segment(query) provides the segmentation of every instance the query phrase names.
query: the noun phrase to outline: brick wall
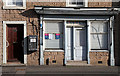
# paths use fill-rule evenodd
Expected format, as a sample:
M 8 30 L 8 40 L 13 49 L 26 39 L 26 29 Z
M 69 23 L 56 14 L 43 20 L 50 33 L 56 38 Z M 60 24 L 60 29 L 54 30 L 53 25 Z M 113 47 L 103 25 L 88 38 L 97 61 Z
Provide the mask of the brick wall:
M 89 56 L 90 54 L 90 64 L 93 65 L 103 65 L 107 66 L 109 61 L 108 62 L 109 58 L 109 52 L 90 52 Z
M 44 64 L 47 65 L 63 65 L 64 57 L 64 52 L 44 52 Z
M 104 0 L 106 2 L 101 2 L 99 1 L 104 1 L 102 0 L 88 0 L 88 7 L 112 7 L 112 0 Z
M 6 9 L 0 10 L 0 12 L 1 10 L 3 14 L 2 15 L 2 21 L 27 21 L 27 36 L 32 35 L 38 35 L 39 38 L 39 17 L 35 12 L 33 8 L 34 8 L 34 5 L 45 6 L 63 6 L 61 7 L 65 6 L 65 3 L 53 2 L 48 3 L 48 2 L 45 3 L 41 2 L 43 3 L 39 2 L 27 2 L 27 6 L 26 4 L 27 8 L 24 10 L 4 10 Z M 37 52 L 31 52 L 33 53 L 29 52 L 28 55 L 27 59 L 28 58 L 27 60 L 29 61 L 27 61 L 28 65 L 39 65 L 39 50 L 35 51 Z M 2 39 L 2 25 L 0 22 L 0 41 L 3 42 L 1 41 Z M 0 49 L 3 49 L 1 47 L 2 47 L 2 43 L 1 42 L 0 44 Z M 39 48 L 39 45 L 38 46 Z M 3 50 L 0 50 L 1 51 Z
M 38 35 L 39 37 L 39 17 L 35 12 L 33 9 L 34 7 L 34 5 L 45 6 L 56 6 L 65 7 L 66 5 L 66 3 L 64 2 L 49 2 L 51 3 L 46 2 L 42 3 L 44 2 L 27 2 L 27 8 L 24 10 L 1 10 L 2 4 L 0 4 L 0 64 L 2 61 L 2 44 L 3 46 L 2 41 L 2 30 L 3 32 L 2 28 L 2 24 L 1 20 L 4 21 L 27 21 L 27 35 Z M 29 52 L 28 54 L 28 62 L 27 60 L 28 65 L 39 65 L 39 50 L 35 52 L 30 53 L 32 52 Z M 105 3 L 99 2 L 89 2 L 88 5 L 90 7 L 111 7 L 113 6 L 112 2 L 103 2 Z M 44 52 L 45 56 L 44 56 L 45 58 L 45 62 L 48 57 L 52 57 L 52 52 Z M 60 61 L 62 61 L 60 63 L 58 59 L 57 60 L 57 62 L 60 64 L 62 64 L 63 57 L 63 53 L 62 52 L 62 56 L 60 60 Z M 60 54 L 58 53 L 54 56 L 57 58 L 57 54 Z M 47 54 L 46 56 L 46 53 L 50 53 L 49 55 Z M 114 38 L 118 38 L 120 37 L 116 37 Z M 117 45 L 119 44 L 117 43 L 116 43 Z M 115 48 L 118 49 L 118 47 Z M 2 20 L 1 18 L 2 15 Z M 116 35 L 118 35 L 117 33 Z M 52 64 L 51 62 L 50 64 Z M 1 0 L 0 1 L 1 3 Z

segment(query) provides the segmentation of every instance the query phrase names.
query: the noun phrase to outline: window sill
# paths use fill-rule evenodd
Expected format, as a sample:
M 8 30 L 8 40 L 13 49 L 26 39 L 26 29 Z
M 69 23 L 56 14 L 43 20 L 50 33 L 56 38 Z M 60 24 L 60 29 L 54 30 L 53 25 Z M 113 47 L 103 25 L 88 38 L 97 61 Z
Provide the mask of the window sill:
M 45 49 L 45 51 L 48 51 L 57 52 L 55 51 L 60 52 L 64 52 L 64 50 L 62 49 Z
M 85 7 L 85 5 L 68 5 L 70 4 L 66 5 L 66 7 Z
M 16 6 L 3 6 L 3 9 L 26 9 L 26 7 L 22 7 Z
M 88 52 L 109 52 L 109 50 L 91 50 Z

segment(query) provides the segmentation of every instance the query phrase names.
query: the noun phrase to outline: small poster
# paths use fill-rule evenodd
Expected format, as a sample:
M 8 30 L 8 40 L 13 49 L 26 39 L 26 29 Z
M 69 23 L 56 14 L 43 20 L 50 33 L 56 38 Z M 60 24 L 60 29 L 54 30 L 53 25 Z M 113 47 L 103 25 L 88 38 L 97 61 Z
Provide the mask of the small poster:
M 59 34 L 55 34 L 55 39 L 60 39 L 60 34 L 58 33 Z
M 53 34 L 49 34 L 49 39 L 53 39 Z
M 45 34 L 45 39 L 49 39 L 49 34 Z

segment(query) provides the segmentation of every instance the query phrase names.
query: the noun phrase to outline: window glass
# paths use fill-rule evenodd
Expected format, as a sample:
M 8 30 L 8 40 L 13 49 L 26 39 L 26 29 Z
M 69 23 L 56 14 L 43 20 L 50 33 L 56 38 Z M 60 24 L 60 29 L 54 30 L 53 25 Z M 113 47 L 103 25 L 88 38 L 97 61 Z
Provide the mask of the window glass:
M 90 30 L 91 34 L 90 32 L 91 38 L 91 49 L 108 49 L 108 27 L 107 22 L 99 21 L 93 21 L 95 22 L 91 22 L 91 28 L 90 26 L 91 32 Z
M 69 0 L 69 4 L 76 5 L 83 5 L 83 0 Z
M 7 5 L 15 5 L 16 4 L 15 0 L 7 0 Z
M 107 38 L 107 34 L 91 34 L 91 49 L 108 49 L 108 43 Z
M 23 6 L 23 0 L 7 0 L 7 5 L 12 5 L 19 6 Z
M 23 0 L 16 0 L 16 5 L 19 6 L 23 6 Z
M 63 22 L 54 22 L 50 21 L 52 22 L 46 22 L 45 25 L 45 35 L 44 33 L 45 37 L 45 48 L 57 48 L 62 49 L 63 47 Z

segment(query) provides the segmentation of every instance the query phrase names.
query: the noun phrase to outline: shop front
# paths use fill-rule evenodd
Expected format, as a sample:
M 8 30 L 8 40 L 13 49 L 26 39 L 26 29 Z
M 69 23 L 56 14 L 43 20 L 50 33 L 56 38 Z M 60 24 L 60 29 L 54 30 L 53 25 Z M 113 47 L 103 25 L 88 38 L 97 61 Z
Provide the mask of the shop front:
M 114 18 L 117 11 L 111 11 L 111 8 L 77 8 L 57 7 L 45 7 L 35 6 L 35 10 L 38 15 L 39 15 L 40 19 L 40 43 L 40 64 L 43 65 L 90 65 L 103 65 L 108 66 L 109 63 L 112 67 L 113 66 L 115 65 L 114 54 L 114 39 L 113 34 Z

